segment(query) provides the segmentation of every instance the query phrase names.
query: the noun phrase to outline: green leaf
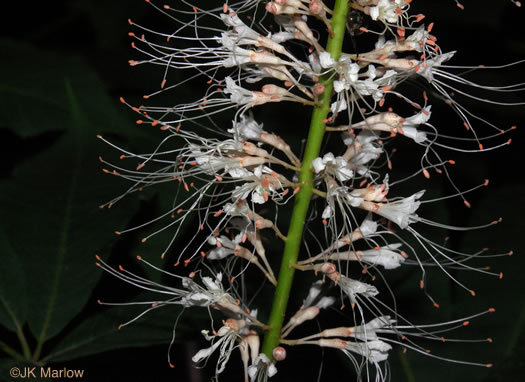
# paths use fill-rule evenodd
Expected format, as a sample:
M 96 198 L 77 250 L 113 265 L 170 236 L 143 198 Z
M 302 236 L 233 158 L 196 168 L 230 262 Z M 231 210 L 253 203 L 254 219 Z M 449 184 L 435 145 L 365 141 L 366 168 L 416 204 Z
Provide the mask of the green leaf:
M 134 318 L 150 307 L 146 305 L 139 305 L 133 306 L 125 305 L 123 306 L 113 307 L 85 320 L 56 345 L 49 355 L 44 358 L 44 362 L 61 362 L 114 349 L 129 347 L 141 347 L 159 344 L 169 344 L 172 339 L 177 319 L 183 308 L 179 306 L 168 306 L 149 312 L 144 316 L 119 330 L 119 325 Z M 205 328 L 209 319 L 208 312 L 204 309 L 185 310 L 176 325 L 176 339 L 183 337 L 188 331 L 194 333 L 196 327 Z M 141 299 L 135 299 L 135 301 L 151 301 L 151 295 L 147 298 L 144 292 Z
M 16 332 L 20 332 L 26 320 L 27 308 L 27 302 L 25 286 L 25 276 L 23 273 L 20 262 L 17 255 L 13 249 L 5 232 L 4 228 L 0 225 L 0 255 L 2 258 L 2 267 L 0 267 L 0 323 L 10 330 Z
M 118 191 L 109 187 L 115 184 L 102 175 L 97 157 L 100 151 L 110 149 L 99 143 L 93 133 L 94 129 L 80 103 L 70 84 L 66 84 L 70 117 L 68 121 L 63 122 L 53 121 L 60 127 L 71 126 L 70 131 L 62 136 L 52 147 L 19 166 L 13 171 L 13 178 L 0 197 L 0 209 L 2 217 L 9 223 L 6 230 L 13 247 L 20 257 L 27 284 L 27 322 L 37 341 L 35 359 L 39 357 L 42 346 L 46 340 L 58 334 L 83 307 L 101 274 L 94 265 L 93 254 L 109 243 L 113 237 L 114 228 L 125 224 L 136 211 L 136 201 L 130 198 L 119 208 L 109 213 L 99 209 L 98 205 L 117 195 Z
M 106 89 L 96 73 L 79 57 L 60 56 L 55 53 L 40 50 L 28 44 L 6 40 L 0 40 L 0 50 L 10 53 L 2 59 L 3 69 L 0 73 L 0 110 L 4 116 L 0 126 L 6 127 L 23 137 L 31 137 L 47 131 L 66 130 L 72 128 L 71 124 L 61 123 L 70 117 L 70 106 L 69 97 L 64 86 L 66 79 L 79 96 L 79 105 L 85 113 L 85 117 L 99 133 L 105 132 L 120 133 L 124 126 L 124 119 L 114 106 L 116 100 L 112 100 L 107 94 Z

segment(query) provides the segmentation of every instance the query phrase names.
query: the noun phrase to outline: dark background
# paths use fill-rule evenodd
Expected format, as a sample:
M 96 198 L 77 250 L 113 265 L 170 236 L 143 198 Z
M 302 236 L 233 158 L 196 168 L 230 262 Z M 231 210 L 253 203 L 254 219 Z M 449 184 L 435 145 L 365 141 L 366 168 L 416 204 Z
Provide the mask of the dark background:
M 41 332 L 46 337 L 39 360 L 47 365 L 85 370 L 85 380 L 163 380 L 190 381 L 209 380 L 213 366 L 197 373 L 190 367 L 192 355 L 205 345 L 198 331 L 206 326 L 206 314 L 186 312 L 177 329 L 177 341 L 170 353 L 176 368 L 170 369 L 167 362 L 168 345 L 178 310 L 166 307 L 117 332 L 116 326 L 136 316 L 141 310 L 136 307 L 102 307 L 96 300 L 123 302 L 141 298 L 133 288 L 105 275 L 94 265 L 96 252 L 114 266 L 120 264 L 160 280 L 160 276 L 135 264 L 134 255 L 157 257 L 169 239 L 170 231 L 141 246 L 139 239 L 151 229 L 116 237 L 113 233 L 157 216 L 174 190 L 167 186 L 124 199 L 109 211 L 101 210 L 97 206 L 123 193 L 128 183 L 103 175 L 98 155 L 116 160 L 118 153 L 95 138 L 99 133 L 132 150 L 151 150 L 162 135 L 134 126 L 135 115 L 117 100 L 121 95 L 132 103 L 139 103 L 143 94 L 158 89 L 162 73 L 157 68 L 129 68 L 127 60 L 137 57 L 130 47 L 128 17 L 141 24 L 166 30 L 171 24 L 143 1 L 73 1 L 16 2 L 1 24 L 0 98 L 3 118 L 0 124 L 1 165 L 0 308 L 0 380 L 9 380 L 9 368 L 28 364 L 9 357 L 5 345 L 21 353 L 16 331 L 23 331 L 29 347 L 34 350 Z M 504 223 L 486 230 L 463 233 L 443 232 L 429 235 L 450 236 L 450 245 L 467 252 L 488 246 L 494 254 L 513 250 L 515 255 L 483 260 L 496 272 L 504 272 L 503 280 L 466 271 L 454 274 L 478 293 L 474 299 L 437 271 L 432 278 L 432 292 L 442 306 L 436 311 L 417 288 L 418 276 L 404 270 L 393 274 L 392 285 L 400 302 L 400 309 L 417 322 L 437 322 L 496 307 L 496 313 L 476 320 L 451 336 L 465 338 L 494 338 L 493 344 L 435 344 L 430 348 L 444 357 L 494 363 L 493 369 L 457 365 L 394 349 L 390 357 L 394 381 L 518 381 L 523 370 L 525 310 L 523 302 L 522 203 L 525 192 L 522 165 L 523 134 L 518 130 L 510 134 L 513 144 L 494 152 L 464 156 L 455 153 L 454 182 L 466 189 L 490 178 L 490 186 L 470 195 L 471 210 L 455 199 L 437 207 L 429 207 L 422 212 L 455 225 L 480 225 L 502 216 Z M 426 2 L 414 1 L 414 13 L 425 12 L 428 21 L 435 21 L 434 31 L 443 50 L 459 50 L 452 63 L 498 65 L 525 58 L 525 43 L 522 30 L 523 10 L 506 1 L 464 1 L 465 11 L 460 11 L 452 1 Z M 315 380 L 322 363 L 321 381 L 337 378 L 353 379 L 351 368 L 337 352 L 306 349 L 291 351 L 285 364 L 279 365 L 278 380 Z M 522 105 L 508 108 L 466 102 L 466 106 L 504 128 L 522 124 L 524 113 Z M 279 120 L 289 128 L 283 136 L 305 135 L 302 108 L 291 108 L 264 115 L 266 127 Z M 524 64 L 510 68 L 473 74 L 472 79 L 492 85 L 525 82 Z M 447 133 L 463 127 L 446 108 L 435 105 L 433 119 Z M 195 88 L 164 95 L 180 103 Z M 411 155 L 400 155 L 396 163 L 399 169 L 411 162 Z M 435 181 L 440 193 L 451 192 L 447 181 Z M 240 362 L 235 354 L 228 370 L 239 370 Z M 423 179 L 417 179 L 412 190 L 428 187 Z M 237 373 L 225 374 L 222 380 L 233 380 Z M 505 100 L 524 101 L 523 94 Z

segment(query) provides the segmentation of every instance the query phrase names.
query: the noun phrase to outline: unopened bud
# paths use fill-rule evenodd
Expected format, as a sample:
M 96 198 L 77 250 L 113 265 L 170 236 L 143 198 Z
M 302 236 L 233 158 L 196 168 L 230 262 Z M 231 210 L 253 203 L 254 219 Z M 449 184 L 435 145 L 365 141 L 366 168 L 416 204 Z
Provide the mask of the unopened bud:
M 318 96 L 322 94 L 323 94 L 324 90 L 325 90 L 325 86 L 323 84 L 319 83 L 313 87 L 313 93 Z
M 254 144 L 250 142 L 244 142 L 243 145 L 243 152 L 250 155 L 260 157 L 268 157 L 269 155 L 267 151 L 263 149 L 258 147 Z
M 285 359 L 287 354 L 285 349 L 283 347 L 279 346 L 275 348 L 274 347 L 272 354 L 273 354 L 273 358 L 277 361 L 281 361 Z
M 317 0 L 312 0 L 309 5 L 309 8 L 313 15 L 324 16 L 326 13 L 322 4 L 321 1 Z
M 248 344 L 250 351 L 250 355 L 253 361 L 254 360 L 255 360 L 259 354 L 260 346 L 260 340 L 259 336 L 256 332 L 252 331 L 250 333 L 245 339 Z
M 269 96 L 278 96 L 287 95 L 288 91 L 285 89 L 275 85 L 271 84 L 265 84 L 261 89 L 262 93 Z
M 348 342 L 337 338 L 325 339 L 323 338 L 318 341 L 319 346 L 324 347 L 329 347 L 339 349 L 345 349 L 348 344 Z
M 329 275 L 336 272 L 336 266 L 332 263 L 323 263 L 320 268 L 320 271 L 327 275 Z

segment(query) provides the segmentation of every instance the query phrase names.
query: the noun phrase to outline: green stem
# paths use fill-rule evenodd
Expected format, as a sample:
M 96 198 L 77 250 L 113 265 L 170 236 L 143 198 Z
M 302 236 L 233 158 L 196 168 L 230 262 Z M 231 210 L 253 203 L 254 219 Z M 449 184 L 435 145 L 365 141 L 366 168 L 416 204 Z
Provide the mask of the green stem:
M 323 78 L 325 89 L 320 100 L 320 106 L 315 107 L 313 112 L 306 146 L 299 177 L 301 188 L 296 197 L 280 269 L 279 277 L 269 321 L 270 330 L 266 334 L 263 346 L 263 351 L 269 358 L 273 359 L 272 352 L 275 347 L 279 345 L 281 331 L 295 270 L 292 266 L 296 263 L 301 245 L 305 221 L 313 192 L 313 178 L 312 161 L 319 155 L 325 130 L 325 121 L 330 110 L 333 88 L 333 78 Z M 338 60 L 341 55 L 348 10 L 348 0 L 336 0 L 331 22 L 332 28 L 332 35 L 328 40 L 326 49 L 331 55 L 334 60 Z
M 13 349 L 3 342 L 0 341 L 0 350 L 9 355 L 14 359 L 18 361 L 27 361 L 27 358 L 22 355 L 15 350 Z
M 31 355 L 31 350 L 23 332 L 22 328 L 17 324 L 17 335 L 21 345 L 23 352 L 23 353 L 26 358 L 26 359 L 30 359 Z
M 28 359 L 32 358 L 31 357 L 31 350 L 28 343 L 26 339 L 21 325 L 18 319 L 8 303 L 0 296 L 0 302 L 3 307 L 11 319 L 14 324 L 16 328 L 16 333 L 22 348 L 24 356 Z
M 415 382 L 416 380 L 414 374 L 410 365 L 408 361 L 407 356 L 400 348 L 397 353 L 402 366 L 403 371 L 404 369 L 405 377 L 407 382 Z

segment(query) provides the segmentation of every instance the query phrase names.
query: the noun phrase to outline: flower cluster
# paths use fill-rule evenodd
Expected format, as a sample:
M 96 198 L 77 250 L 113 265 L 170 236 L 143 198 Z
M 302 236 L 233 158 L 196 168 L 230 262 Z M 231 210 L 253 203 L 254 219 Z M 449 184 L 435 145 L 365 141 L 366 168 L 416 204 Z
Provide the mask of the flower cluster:
M 421 205 L 459 197 L 468 208 L 467 193 L 489 184 L 487 180 L 468 190 L 457 188 L 448 172 L 455 160 L 442 158 L 442 152 L 481 152 L 507 145 L 511 140 L 499 139 L 505 130 L 467 109 L 453 93 L 479 101 L 504 104 L 468 94 L 468 88 L 497 92 L 521 91 L 520 85 L 496 87 L 477 84 L 456 73 L 461 67 L 447 65 L 456 52 L 443 52 L 432 32 L 434 23 L 424 24 L 425 16 L 410 14 L 410 0 L 337 0 L 330 6 L 319 0 L 245 0 L 210 9 L 184 2 L 180 9 L 147 1 L 178 24 L 171 33 L 155 32 L 130 20 L 132 45 L 143 57 L 129 62 L 133 66 L 149 63 L 165 67 L 160 89 L 145 98 L 195 82 L 205 89 L 197 100 L 164 107 L 143 105 L 137 108 L 121 98 L 139 117 L 136 123 L 160 128 L 166 136 L 152 154 L 136 154 L 122 150 L 121 158 L 139 162 L 133 171 L 102 159 L 108 172 L 133 182 L 126 195 L 162 182 L 177 182 L 180 191 L 171 209 L 150 223 L 172 219 L 162 230 L 173 228 L 174 235 L 161 257 L 175 257 L 174 265 L 199 266 L 204 263 L 213 276 L 201 276 L 203 286 L 194 281 L 197 269 L 187 277 L 179 276 L 181 289 L 162 286 L 123 270 L 115 271 L 99 259 L 98 264 L 105 270 L 138 287 L 170 296 L 167 300 L 152 302 L 152 309 L 168 304 L 212 308 L 223 315 L 222 327 L 211 335 L 208 327 L 201 332 L 212 345 L 194 354 L 193 361 L 199 365 L 216 352 L 220 353 L 215 373 L 219 376 L 234 351 L 240 352 L 246 381 L 263 381 L 277 373 L 276 362 L 285 360 L 287 349 L 303 344 L 341 350 L 367 379 L 386 380 L 389 375 L 384 365 L 394 344 L 428 355 L 428 351 L 413 339 L 445 339 L 441 334 L 493 309 L 449 322 L 418 326 L 381 299 L 382 289 L 374 283 L 378 275 L 385 279 L 391 270 L 411 266 L 421 273 L 420 287 L 435 306 L 439 306 L 427 290 L 426 269 L 434 266 L 471 294 L 476 293 L 450 274 L 450 269 L 469 269 L 501 278 L 501 274 L 470 266 L 467 261 L 484 253 L 461 253 L 429 239 L 414 226 L 463 230 L 490 226 L 498 220 L 478 227 L 455 227 L 426 217 Z M 314 108 L 309 135 L 300 154 L 300 139 L 285 138 L 285 127 L 264 124 L 254 115 L 271 112 L 274 103 L 288 103 Z M 276 300 L 267 320 L 256 316 L 264 304 L 246 293 L 235 296 L 242 276 L 249 268 L 261 271 L 261 277 L 276 288 Z M 350 302 L 345 326 L 329 328 L 299 339 L 288 338 L 295 328 L 317 318 L 336 303 L 343 307 Z M 348 9 L 366 16 L 374 27 L 360 27 L 360 32 L 376 38 L 370 50 L 347 52 L 343 40 L 347 30 L 354 30 L 347 18 Z M 458 192 L 435 199 L 426 199 L 424 188 L 401 194 L 415 176 L 431 177 L 431 171 L 445 177 Z M 432 101 L 448 105 L 471 136 L 455 140 L 432 123 Z M 283 323 L 292 277 L 296 269 L 311 277 L 313 283 L 301 307 Z M 419 166 L 410 173 L 393 171 L 393 144 L 399 143 Z M 268 240 L 276 236 L 285 245 L 280 274 L 274 270 L 280 256 L 268 256 Z M 191 242 L 173 248 L 182 226 L 190 221 L 199 220 Z M 170 71 L 181 70 L 188 79 L 170 85 Z M 293 212 L 288 227 L 278 217 L 283 207 Z M 231 125 L 222 127 L 215 117 L 231 114 Z M 407 91 L 406 84 L 415 83 L 427 89 L 421 92 Z M 322 152 L 323 136 L 335 136 Z M 484 135 L 477 130 L 487 126 L 495 131 Z M 491 365 L 455 359 L 459 363 L 486 366 Z M 267 335 L 261 349 L 260 336 Z

